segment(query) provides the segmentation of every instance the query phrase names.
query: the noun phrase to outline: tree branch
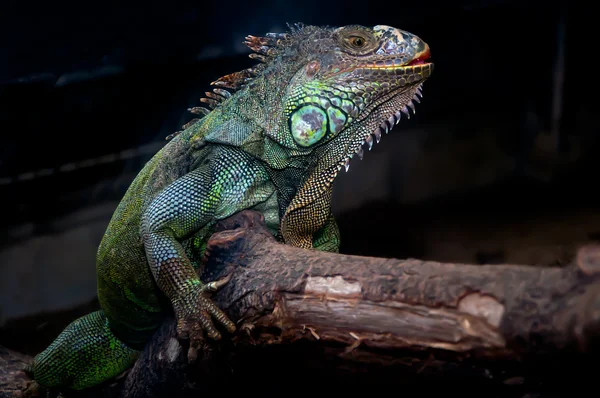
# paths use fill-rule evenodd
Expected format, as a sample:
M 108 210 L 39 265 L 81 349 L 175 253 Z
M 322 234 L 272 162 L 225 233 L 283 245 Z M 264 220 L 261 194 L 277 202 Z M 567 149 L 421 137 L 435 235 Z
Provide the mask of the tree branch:
M 564 361 L 564 356 L 596 353 L 600 339 L 600 247 L 581 248 L 574 265 L 562 268 L 545 268 L 530 266 L 448 264 L 410 259 L 402 260 L 345 255 L 301 249 L 277 243 L 266 229 L 259 213 L 245 211 L 221 222 L 208 243 L 202 278 L 206 281 L 220 279 L 232 273 L 231 281 L 212 297 L 238 325 L 238 332 L 218 343 L 208 342 L 195 365 L 186 364 L 187 347 L 175 338 L 174 321 L 170 318 L 156 334 L 128 375 L 110 391 L 111 395 L 155 397 L 168 394 L 174 387 L 193 390 L 201 379 L 220 383 L 232 377 L 243 377 L 275 369 L 284 363 L 290 366 L 313 357 L 315 363 L 332 371 L 329 375 L 351 374 L 376 367 L 382 378 L 389 371 L 406 378 L 448 374 L 449 369 L 469 369 L 470 374 L 489 375 L 490 369 L 500 367 L 501 380 L 519 381 L 523 368 L 514 364 L 533 363 L 542 370 L 547 360 Z M 302 371 L 309 369 L 304 361 Z
M 441 374 L 456 366 L 475 367 L 475 374 L 489 374 L 489 369 L 499 364 L 503 380 L 510 384 L 520 377 L 507 377 L 506 360 L 510 366 L 528 360 L 542 371 L 548 360 L 563 361 L 565 355 L 591 352 L 600 339 L 600 247 L 587 247 L 580 250 L 576 264 L 562 268 L 543 268 L 531 266 L 501 265 L 486 266 L 352 256 L 301 249 L 277 243 L 266 229 L 259 214 L 247 210 L 223 222 L 208 243 L 203 280 L 215 280 L 233 274 L 231 281 L 214 296 L 214 301 L 238 322 L 238 330 L 228 347 L 220 346 L 221 355 L 207 349 L 203 370 L 212 369 L 212 380 L 220 367 L 214 361 L 227 351 L 229 364 L 237 356 L 238 373 L 250 375 L 275 368 L 314 357 L 317 363 L 333 359 L 337 371 L 341 365 L 350 373 L 373 367 L 390 367 L 398 378 L 398 364 L 407 376 Z M 172 325 L 161 329 L 128 378 L 125 389 L 131 396 L 152 396 L 157 387 L 152 381 L 169 369 L 169 375 L 179 383 L 200 378 L 195 369 L 184 379 L 179 370 L 185 359 L 185 348 L 178 345 Z M 285 354 L 261 362 L 256 360 L 276 346 Z M 291 358 L 286 356 L 294 344 L 303 347 Z M 144 386 L 144 394 L 140 394 L 139 386 Z M 247 362 L 239 357 L 251 357 Z

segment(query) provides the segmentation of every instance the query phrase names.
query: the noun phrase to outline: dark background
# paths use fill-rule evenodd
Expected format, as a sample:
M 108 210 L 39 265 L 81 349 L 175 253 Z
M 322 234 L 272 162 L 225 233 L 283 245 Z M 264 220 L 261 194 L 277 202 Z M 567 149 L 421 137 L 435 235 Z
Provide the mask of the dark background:
M 476 263 L 514 263 L 561 267 L 571 261 L 578 245 L 600 239 L 597 185 L 600 149 L 596 111 L 599 104 L 594 67 L 596 21 L 590 9 L 576 2 L 488 1 L 367 2 L 358 0 L 237 2 L 29 2 L 4 0 L 0 5 L 0 198 L 0 344 L 36 353 L 75 315 L 95 306 L 94 253 L 114 208 L 143 164 L 165 143 L 164 138 L 193 117 L 184 110 L 195 105 L 214 79 L 254 64 L 242 42 L 245 35 L 285 31 L 287 21 L 321 25 L 391 25 L 419 35 L 430 45 L 436 69 L 424 89 L 425 96 L 411 120 L 401 122 L 360 164 L 353 160 L 350 171 L 337 178 L 334 206 L 342 232 L 342 252 L 354 254 Z

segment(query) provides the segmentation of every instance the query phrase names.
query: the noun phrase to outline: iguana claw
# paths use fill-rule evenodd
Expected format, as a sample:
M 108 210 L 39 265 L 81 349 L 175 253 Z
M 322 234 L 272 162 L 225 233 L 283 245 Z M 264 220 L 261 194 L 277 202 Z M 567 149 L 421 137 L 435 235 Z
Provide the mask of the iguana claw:
M 228 332 L 233 333 L 236 329 L 235 325 L 227 316 L 207 295 L 212 292 L 216 291 L 227 283 L 231 278 L 231 274 L 220 280 L 211 282 L 193 291 L 183 300 L 178 302 L 175 308 L 177 323 L 177 336 L 181 339 L 190 339 L 190 346 L 188 352 L 188 360 L 191 364 L 196 361 L 198 349 L 202 347 L 206 335 L 213 340 L 220 340 L 222 336 L 213 323 L 213 318 L 226 328 Z
M 231 279 L 233 274 L 228 274 L 226 277 L 219 280 L 210 282 L 204 286 L 203 290 L 207 292 L 215 292 L 228 283 Z

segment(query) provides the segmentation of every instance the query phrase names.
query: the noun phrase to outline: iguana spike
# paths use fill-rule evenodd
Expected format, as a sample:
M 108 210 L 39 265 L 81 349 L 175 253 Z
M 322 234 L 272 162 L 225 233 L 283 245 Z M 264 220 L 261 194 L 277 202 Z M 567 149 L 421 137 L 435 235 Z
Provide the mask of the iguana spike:
M 253 74 L 252 69 L 246 69 L 241 71 L 232 73 L 224 76 L 211 83 L 211 85 L 214 85 L 231 89 L 236 90 L 242 86 L 247 78 L 251 78 Z
M 375 136 L 377 144 L 378 143 L 379 143 L 381 139 L 382 134 L 382 130 L 380 126 L 379 128 L 376 129 L 373 134 Z
M 365 140 L 365 141 L 368 145 L 369 152 L 372 149 L 373 145 L 373 139 L 372 135 L 369 134 Z
M 389 126 L 390 131 L 397 123 L 397 117 L 396 119 L 395 115 L 393 115 L 389 117 L 388 122 Z M 388 133 L 389 130 L 385 132 Z
M 245 38 L 246 41 L 244 43 L 249 46 L 249 47 L 255 51 L 261 47 L 265 46 L 269 46 L 274 43 L 272 39 L 268 37 L 264 37 L 249 35 L 248 34 Z
M 228 98 L 219 94 L 215 92 L 210 92 L 206 91 L 205 94 L 206 98 L 201 98 L 200 101 L 205 103 L 208 104 L 211 109 L 213 109 Z
M 213 92 L 225 98 L 226 99 L 231 97 L 231 93 L 229 91 L 217 88 L 216 88 L 212 90 L 214 91 Z
M 191 107 L 193 108 L 188 108 L 188 111 L 191 113 L 204 116 L 211 112 L 210 111 L 210 110 L 204 107 Z
M 164 139 L 168 141 L 172 139 L 176 136 L 183 132 L 183 130 L 179 131 L 177 131 L 167 136 L 167 137 Z
M 213 99 L 209 98 L 200 98 L 200 101 L 208 105 L 211 109 L 215 109 L 219 104 L 219 102 Z
M 405 116 L 406 114 L 409 120 L 410 118 L 410 113 L 407 107 L 408 106 L 404 106 L 401 110 L 401 112 L 405 114 Z
M 215 101 L 220 102 L 225 99 L 223 97 L 216 94 L 212 92 L 205 92 L 205 96 L 208 98 L 215 100 Z
M 184 130 L 196 123 L 201 119 L 198 118 L 194 118 L 182 126 L 181 128 Z
M 244 44 L 248 46 L 254 52 L 268 56 L 274 55 L 277 51 L 276 48 L 277 44 L 278 44 L 276 40 L 266 37 L 258 37 L 249 35 L 246 36 Z
M 259 75 L 262 71 L 263 72 L 267 65 L 264 63 L 260 63 L 251 68 L 248 69 L 251 74 L 255 76 Z
M 400 111 L 396 111 L 396 113 L 394 114 L 396 118 L 396 122 L 395 125 L 396 125 L 401 121 L 402 117 L 402 113 Z
M 249 53 L 249 58 L 258 60 L 258 61 L 266 63 L 268 60 L 269 59 L 265 56 L 257 53 L 251 53 L 250 55 Z
M 356 153 L 362 161 L 364 154 L 363 147 L 361 146 L 359 146 L 356 151 Z

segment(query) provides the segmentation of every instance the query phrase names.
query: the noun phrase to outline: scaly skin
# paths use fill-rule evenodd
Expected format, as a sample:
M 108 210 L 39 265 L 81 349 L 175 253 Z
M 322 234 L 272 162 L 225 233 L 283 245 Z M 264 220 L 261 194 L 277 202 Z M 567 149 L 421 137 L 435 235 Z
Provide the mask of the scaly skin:
M 332 182 L 355 154 L 362 156 L 363 144 L 369 148 L 405 114 L 434 68 L 428 61 L 430 48 L 415 35 L 386 26 L 329 28 L 295 25 L 290 33 L 247 38 L 247 43 L 262 63 L 251 69 L 225 76 L 212 84 L 234 90 L 216 89 L 201 100 L 214 108 L 211 112 L 192 111 L 207 115 L 184 129 L 149 161 L 133 182 L 114 214 L 97 253 L 98 295 L 102 310 L 80 318 L 67 327 L 49 347 L 35 358 L 31 368 L 34 379 L 45 388 L 81 390 L 109 380 L 131 366 L 145 344 L 169 311 L 175 311 L 178 338 L 189 339 L 191 347 L 198 347 L 205 335 L 214 339 L 222 338 L 214 323 L 233 333 L 235 325 L 206 295 L 213 285 L 201 282 L 196 272 L 196 261 L 216 222 L 244 209 L 254 209 L 261 212 L 273 234 L 288 245 L 336 252 L 339 248 L 339 232 L 331 211 Z

